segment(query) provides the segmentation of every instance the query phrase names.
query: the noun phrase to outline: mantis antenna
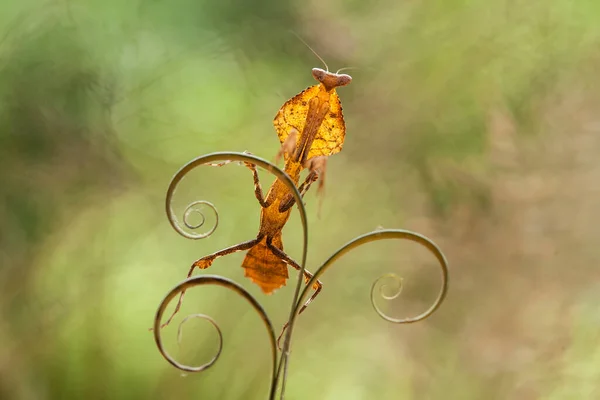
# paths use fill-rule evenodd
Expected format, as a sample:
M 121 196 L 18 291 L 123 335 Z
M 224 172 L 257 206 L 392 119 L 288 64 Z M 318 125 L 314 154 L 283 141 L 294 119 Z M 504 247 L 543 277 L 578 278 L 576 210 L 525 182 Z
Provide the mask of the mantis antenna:
M 329 72 L 329 69 L 327 64 L 326 63 L 312 47 L 295 32 L 294 31 L 290 31 L 313 53 L 320 61 L 321 61 L 326 68 L 326 71 Z
M 353 70 L 360 69 L 359 67 L 343 67 L 345 68 L 341 68 L 336 71 L 336 74 L 340 73 L 341 71 L 355 69 Z

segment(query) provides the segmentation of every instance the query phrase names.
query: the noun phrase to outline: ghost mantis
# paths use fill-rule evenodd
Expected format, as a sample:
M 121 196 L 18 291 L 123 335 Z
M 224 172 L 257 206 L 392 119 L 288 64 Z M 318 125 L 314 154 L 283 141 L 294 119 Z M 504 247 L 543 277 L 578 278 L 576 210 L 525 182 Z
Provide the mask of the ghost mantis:
M 345 124 L 340 100 L 336 92 L 336 88 L 347 85 L 352 81 L 351 75 L 334 73 L 318 68 L 312 68 L 312 75 L 319 82 L 289 100 L 280 108 L 273 122 L 281 143 L 281 148 L 276 158 L 284 157 L 285 163 L 284 169 L 296 186 L 302 196 L 308 191 L 312 183 L 319 181 L 318 192 L 323 190 L 327 157 L 341 151 L 345 136 Z M 217 258 L 240 251 L 248 251 L 242 264 L 246 276 L 259 286 L 265 294 L 271 294 L 276 290 L 286 285 L 288 274 L 287 265 L 302 271 L 298 263 L 284 252 L 282 240 L 282 230 L 289 218 L 295 201 L 290 189 L 277 178 L 264 197 L 256 166 L 250 163 L 244 163 L 253 175 L 255 196 L 261 206 L 260 225 L 256 238 L 224 249 L 199 259 L 189 268 L 188 279 L 196 268 L 203 269 L 209 268 Z M 320 292 L 323 286 L 321 281 L 317 280 L 313 286 L 314 292 L 299 310 L 298 314 L 302 313 Z M 162 326 L 168 325 L 180 308 L 182 303 L 184 292 L 182 292 L 175 309 L 167 321 Z M 305 168 L 310 172 L 299 187 L 300 175 Z M 304 277 L 306 284 L 314 276 L 308 271 L 304 269 Z M 212 166 L 220 166 L 226 163 L 219 163 Z

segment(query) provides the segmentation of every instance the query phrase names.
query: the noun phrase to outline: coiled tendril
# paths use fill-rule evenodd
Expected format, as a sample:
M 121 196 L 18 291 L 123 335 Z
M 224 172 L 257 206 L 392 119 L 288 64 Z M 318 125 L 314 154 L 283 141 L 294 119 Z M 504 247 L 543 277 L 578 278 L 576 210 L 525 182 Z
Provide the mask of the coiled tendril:
M 373 303 L 375 302 L 374 297 L 375 288 L 379 285 L 379 295 L 385 300 L 391 301 L 399 297 L 402 292 L 403 286 L 403 278 L 393 273 L 389 273 L 381 276 L 373 282 L 371 289 L 371 298 Z M 391 290 L 394 290 L 393 294 L 385 294 L 384 289 L 391 285 L 381 282 L 385 280 L 393 280 L 396 286 L 396 287 Z
M 175 175 L 171 182 L 167 191 L 165 206 L 168 219 L 172 227 L 181 235 L 186 238 L 195 240 L 207 238 L 216 230 L 219 220 L 219 215 L 215 206 L 211 203 L 205 200 L 197 200 L 190 203 L 185 209 L 183 215 L 183 225 L 191 230 L 196 230 L 204 226 L 207 219 L 203 211 L 199 206 L 207 206 L 214 214 L 215 221 L 213 226 L 206 232 L 201 234 L 188 232 L 184 229 L 176 216 L 172 206 L 173 197 L 179 183 L 188 172 L 194 168 L 186 169 L 184 167 Z M 198 214 L 200 217 L 200 221 L 193 224 L 190 220 L 193 214 Z
M 408 230 L 392 229 L 386 229 L 384 230 L 377 230 L 360 236 L 350 241 L 335 252 L 322 266 L 318 268 L 313 277 L 307 284 L 296 305 L 296 311 L 298 311 L 309 292 L 314 282 L 336 261 L 344 255 L 354 249 L 366 243 L 379 240 L 394 239 L 406 239 L 421 244 L 435 256 L 439 263 L 441 272 L 441 287 L 435 302 L 424 312 L 414 317 L 402 318 L 400 319 L 387 316 L 376 304 L 375 299 L 375 288 L 385 279 L 394 279 L 397 283 L 398 287 L 395 293 L 391 295 L 385 295 L 382 291 L 386 285 L 381 285 L 379 293 L 385 300 L 391 300 L 396 298 L 401 294 L 402 286 L 402 278 L 394 274 L 389 273 L 381 276 L 371 285 L 371 302 L 376 312 L 384 319 L 389 322 L 402 324 L 418 322 L 432 315 L 439 307 L 445 298 L 448 288 L 448 266 L 447 261 L 443 253 L 435 243 L 425 236 Z
M 195 236 L 194 239 L 199 239 L 207 237 L 211 235 L 216 229 L 218 225 L 218 212 L 215 206 L 211 203 L 207 201 L 203 200 L 198 200 L 189 204 L 186 208 L 184 212 L 183 222 L 188 229 L 194 230 L 198 229 L 202 227 L 206 221 L 206 217 L 202 210 L 195 206 L 201 205 L 205 205 L 209 207 L 213 212 L 215 216 L 215 222 L 213 227 L 207 232 L 203 234 Z M 191 215 L 195 213 L 201 217 L 200 221 L 194 224 L 190 222 Z
M 177 341 L 179 345 L 181 345 L 182 339 L 183 329 L 182 329 L 186 322 L 193 318 L 205 320 L 209 322 L 215 329 L 217 333 L 218 337 L 218 349 L 216 353 L 211 360 L 207 363 L 200 367 L 199 371 L 203 370 L 213 365 L 219 357 L 221 353 L 223 346 L 223 339 L 222 332 L 217 322 L 209 316 L 202 314 L 192 314 L 185 317 L 180 323 L 178 327 L 177 336 Z
M 272 361 L 272 386 L 275 387 L 275 375 L 277 360 L 277 353 L 275 335 L 273 326 L 266 313 L 262 307 L 253 296 L 249 294 L 246 290 L 234 282 L 223 277 L 211 275 L 204 275 L 193 277 L 185 280 L 176 286 L 168 293 L 160 304 L 155 316 L 153 330 L 155 342 L 160 352 L 167 361 L 180 370 L 190 372 L 198 372 L 203 371 L 210 367 L 216 362 L 220 355 L 222 347 L 222 336 L 221 331 L 217 323 L 210 317 L 200 314 L 194 314 L 183 320 L 178 331 L 178 339 L 181 335 L 181 325 L 188 319 L 194 317 L 200 317 L 211 322 L 216 329 L 219 336 L 219 347 L 217 352 L 209 362 L 199 366 L 191 366 L 183 364 L 174 359 L 166 350 L 163 345 L 160 326 L 162 321 L 162 317 L 167 307 L 172 299 L 182 292 L 196 286 L 207 285 L 216 285 L 225 287 L 235 292 L 246 300 L 260 316 L 267 330 L 270 342 Z

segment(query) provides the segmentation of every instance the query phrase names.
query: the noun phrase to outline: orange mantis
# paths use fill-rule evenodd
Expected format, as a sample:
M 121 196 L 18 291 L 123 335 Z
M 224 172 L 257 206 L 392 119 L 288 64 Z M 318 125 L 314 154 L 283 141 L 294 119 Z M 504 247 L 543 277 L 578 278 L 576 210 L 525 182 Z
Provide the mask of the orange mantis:
M 284 170 L 294 182 L 302 196 L 307 192 L 313 182 L 319 180 L 319 193 L 323 189 L 325 169 L 327 157 L 340 151 L 344 142 L 345 128 L 341 103 L 336 92 L 337 87 L 348 85 L 352 79 L 349 75 L 330 72 L 319 68 L 313 68 L 312 75 L 319 83 L 308 88 L 286 102 L 276 115 L 273 122 L 281 143 L 281 149 L 277 156 L 278 160 L 283 154 L 285 161 Z M 282 230 L 289 218 L 295 201 L 289 188 L 277 178 L 264 198 L 255 164 L 245 163 L 253 173 L 255 195 L 261 206 L 260 225 L 258 234 L 256 238 L 219 251 L 195 261 L 188 272 L 188 279 L 196 268 L 205 269 L 211 266 L 215 259 L 235 252 L 249 250 L 242 264 L 246 276 L 259 286 L 265 294 L 272 294 L 275 290 L 285 286 L 288 276 L 287 265 L 301 271 L 300 266 L 283 251 Z M 315 291 L 298 312 L 302 313 L 322 289 L 322 283 L 318 280 L 313 287 Z M 184 292 L 182 292 L 174 312 L 162 326 L 168 325 L 180 308 L 182 303 Z M 302 184 L 298 187 L 301 172 L 307 168 L 309 172 Z M 307 283 L 313 275 L 305 269 L 304 278 Z M 219 166 L 226 163 L 213 164 Z

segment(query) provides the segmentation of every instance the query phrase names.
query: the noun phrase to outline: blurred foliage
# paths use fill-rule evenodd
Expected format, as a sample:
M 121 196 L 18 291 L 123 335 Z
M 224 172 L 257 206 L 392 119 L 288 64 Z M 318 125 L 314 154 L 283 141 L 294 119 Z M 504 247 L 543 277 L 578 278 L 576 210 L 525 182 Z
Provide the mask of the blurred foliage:
M 306 40 L 333 68 L 352 67 L 353 84 L 340 90 L 348 129 L 344 151 L 331 158 L 321 220 L 317 218 L 315 194 L 307 195 L 310 231 L 309 270 L 317 266 L 342 243 L 377 226 L 407 228 L 422 232 L 440 244 L 452 264 L 450 296 L 437 315 L 422 324 L 389 327 L 370 310 L 367 291 L 376 277 L 395 268 L 407 282 L 402 299 L 390 306 L 399 315 L 420 312 L 437 293 L 437 271 L 426 253 L 409 245 L 373 244 L 341 262 L 324 276 L 324 291 L 297 323 L 288 386 L 288 398 L 403 399 L 594 399 L 600 396 L 598 267 L 600 151 L 599 90 L 600 3 L 595 0 L 527 0 L 349 1 L 97 1 L 4 1 L 0 7 L 0 337 L 0 399 L 85 398 L 265 398 L 268 387 L 267 341 L 259 321 L 236 296 L 214 289 L 188 294 L 184 310 L 207 313 L 219 321 L 226 337 L 222 359 L 207 373 L 183 377 L 159 356 L 148 329 L 161 297 L 184 277 L 190 262 L 210 252 L 255 237 L 259 211 L 248 172 L 238 167 L 208 168 L 187 181 L 183 194 L 215 202 L 222 216 L 218 231 L 207 241 L 190 242 L 174 234 L 163 213 L 164 192 L 173 173 L 185 162 L 200 154 L 220 150 L 247 151 L 272 159 L 279 144 L 270 121 L 284 101 L 312 83 L 309 69 L 320 64 L 294 33 Z M 293 288 L 287 287 L 267 298 L 242 275 L 240 253 L 215 263 L 209 272 L 228 276 L 244 285 L 263 302 L 277 327 L 285 321 Z M 215 344 L 210 327 L 200 323 L 186 330 L 181 356 L 198 363 L 211 357 Z M 283 234 L 287 252 L 297 257 L 302 233 L 296 216 Z

